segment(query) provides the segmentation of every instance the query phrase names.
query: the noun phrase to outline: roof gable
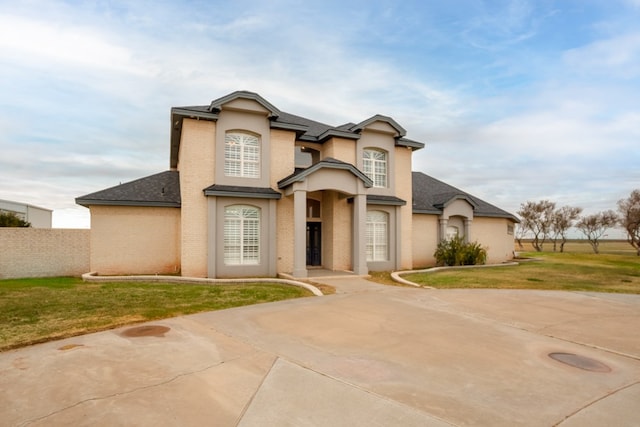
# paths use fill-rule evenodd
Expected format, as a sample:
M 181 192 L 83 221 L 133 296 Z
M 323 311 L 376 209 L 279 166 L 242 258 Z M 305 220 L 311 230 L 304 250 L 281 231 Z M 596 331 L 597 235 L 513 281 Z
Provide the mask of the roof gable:
M 235 107 L 246 108 L 247 104 L 240 101 L 247 100 L 256 102 L 265 109 L 268 114 L 268 117 L 273 118 L 277 118 L 280 114 L 280 110 L 267 101 L 258 94 L 253 92 L 245 91 L 237 91 L 230 94 L 212 101 L 209 107 L 209 112 L 217 113 L 221 111 L 224 106 L 230 104 Z
M 452 203 L 458 200 L 466 200 L 473 208 L 474 212 L 474 216 L 483 217 L 500 217 L 510 219 L 516 222 L 520 221 L 513 215 L 487 202 L 461 190 L 420 172 L 412 172 L 412 192 L 413 204 L 412 209 L 414 213 L 433 214 L 442 214 L 444 209 Z
M 285 188 L 294 183 L 304 181 L 309 176 L 321 169 L 330 169 L 345 170 L 351 172 L 356 177 L 363 181 L 365 187 L 373 187 L 373 181 L 353 165 L 333 158 L 326 158 L 305 169 L 298 169 L 292 174 L 278 182 L 278 188 L 281 189 Z
M 355 132 L 360 132 L 366 128 L 370 127 L 374 130 L 384 130 L 378 124 L 376 127 L 376 122 L 380 122 L 385 123 L 391 127 L 396 133 L 395 137 L 402 137 L 406 135 L 406 130 L 401 126 L 392 118 L 384 115 L 376 114 L 370 118 L 365 120 L 351 128 Z

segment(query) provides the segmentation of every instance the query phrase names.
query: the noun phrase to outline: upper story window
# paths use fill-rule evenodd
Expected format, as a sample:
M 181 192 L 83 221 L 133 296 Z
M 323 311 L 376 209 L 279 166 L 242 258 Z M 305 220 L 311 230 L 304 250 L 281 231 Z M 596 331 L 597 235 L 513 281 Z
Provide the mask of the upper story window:
M 387 154 L 385 151 L 374 149 L 365 149 L 363 153 L 363 171 L 368 177 L 372 179 L 374 187 L 378 187 L 387 188 Z
M 256 178 L 260 178 L 260 142 L 257 136 L 246 133 L 234 132 L 225 134 L 224 167 L 224 172 L 225 176 L 233 177 Z

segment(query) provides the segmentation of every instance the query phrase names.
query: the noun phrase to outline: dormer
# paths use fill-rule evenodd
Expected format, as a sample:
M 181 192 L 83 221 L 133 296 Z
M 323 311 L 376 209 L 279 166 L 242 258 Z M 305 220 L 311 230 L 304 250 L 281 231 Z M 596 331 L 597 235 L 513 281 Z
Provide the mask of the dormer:
M 209 107 L 209 111 L 215 114 L 219 114 L 222 110 L 239 111 L 246 113 L 251 113 L 265 115 L 270 119 L 274 119 L 278 118 L 281 111 L 256 93 L 247 91 L 237 91 L 230 94 L 212 101 Z
M 361 132 L 365 129 L 378 132 L 390 134 L 395 138 L 400 138 L 406 136 L 406 130 L 401 126 L 392 118 L 384 115 L 377 114 L 352 127 L 351 130 L 355 132 Z

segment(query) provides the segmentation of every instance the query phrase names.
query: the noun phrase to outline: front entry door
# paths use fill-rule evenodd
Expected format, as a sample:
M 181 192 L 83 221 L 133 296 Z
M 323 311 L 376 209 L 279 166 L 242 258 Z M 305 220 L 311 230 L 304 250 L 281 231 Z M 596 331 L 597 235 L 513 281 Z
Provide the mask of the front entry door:
M 307 222 L 306 231 L 306 264 L 310 266 L 321 266 L 321 222 Z

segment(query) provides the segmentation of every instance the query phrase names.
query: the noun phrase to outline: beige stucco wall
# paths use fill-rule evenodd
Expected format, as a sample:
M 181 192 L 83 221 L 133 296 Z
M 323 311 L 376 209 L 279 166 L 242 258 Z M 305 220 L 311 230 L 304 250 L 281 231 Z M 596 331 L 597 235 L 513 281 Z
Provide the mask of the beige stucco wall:
M 90 230 L 86 229 L 64 229 L 0 227 L 0 279 L 31 277 L 78 276 L 89 271 Z
M 414 214 L 412 219 L 413 225 L 412 254 L 413 252 L 412 268 L 416 269 L 435 265 L 435 259 L 433 255 L 437 247 L 438 241 L 438 215 Z
M 346 197 L 340 197 L 339 193 L 332 191 L 325 191 L 323 195 L 322 206 L 322 214 L 323 252 L 322 259 L 324 267 L 333 270 L 352 270 L 352 227 L 353 205 L 348 203 Z
M 90 206 L 91 214 L 91 256 L 90 269 L 104 275 L 129 274 L 161 274 L 180 272 L 180 208 L 150 207 L 110 206 Z
M 351 164 L 356 165 L 356 144 L 354 140 L 334 137 L 325 142 L 322 146 L 321 158 L 331 157 Z
M 215 132 L 216 126 L 215 122 L 185 119 L 183 123 L 178 167 L 180 174 L 182 223 L 181 228 L 181 257 L 182 275 L 196 277 L 207 277 L 208 216 L 207 200 L 202 191 L 214 183 L 215 169 Z
M 287 197 L 283 197 L 276 202 L 276 226 L 275 235 L 271 237 L 276 239 L 276 268 L 277 272 L 293 272 L 294 223 L 293 208 L 293 196 Z M 270 187 L 277 190 L 277 182 L 292 173 L 295 161 L 294 157 L 295 133 L 293 132 L 278 130 L 271 130 L 271 158 L 276 160 L 271 162 L 271 172 Z
M 415 263 L 413 259 L 413 252 L 414 228 L 413 221 L 415 217 L 412 213 L 412 178 L 411 174 L 412 168 L 412 150 L 402 147 L 395 148 L 395 190 L 395 196 L 400 198 L 406 201 L 406 205 L 400 207 L 400 212 L 401 230 L 399 235 L 401 250 L 400 269 L 410 269 Z
M 513 234 L 507 234 L 508 225 L 513 225 L 512 221 L 504 218 L 474 217 L 470 232 L 471 236 L 470 241 L 476 241 L 486 248 L 488 253 L 487 260 L 487 264 L 500 263 L 512 259 L 514 250 L 514 238 Z

